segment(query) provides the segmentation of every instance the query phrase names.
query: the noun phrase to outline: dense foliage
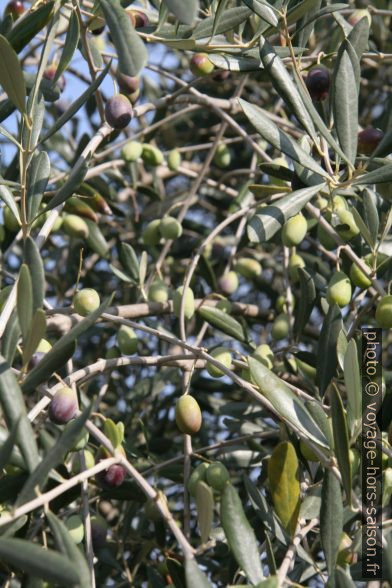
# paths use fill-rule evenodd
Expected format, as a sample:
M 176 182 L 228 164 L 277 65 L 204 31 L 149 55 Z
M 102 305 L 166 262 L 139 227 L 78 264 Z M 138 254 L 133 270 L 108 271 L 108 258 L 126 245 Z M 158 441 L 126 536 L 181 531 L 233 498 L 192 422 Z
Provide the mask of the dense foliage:
M 321 585 L 354 586 L 362 577 L 361 413 L 361 326 L 383 327 L 383 377 L 378 406 L 377 483 L 382 489 L 376 511 L 384 519 L 384 577 L 392 576 L 391 465 L 392 296 L 388 293 L 392 276 L 392 196 L 391 9 L 387 0 L 376 0 L 367 11 L 359 1 L 345 4 L 319 0 L 36 0 L 13 0 L 5 5 L 0 26 L 1 254 L 0 327 L 0 575 L 3 586 L 133 586 L 164 587 Z

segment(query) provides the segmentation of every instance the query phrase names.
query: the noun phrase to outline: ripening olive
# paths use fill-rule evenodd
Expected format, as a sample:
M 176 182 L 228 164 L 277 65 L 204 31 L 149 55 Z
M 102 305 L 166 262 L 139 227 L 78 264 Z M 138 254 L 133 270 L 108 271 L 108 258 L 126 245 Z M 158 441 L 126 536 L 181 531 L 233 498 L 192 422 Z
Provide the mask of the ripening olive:
M 100 35 L 104 30 L 105 26 L 105 22 L 104 19 L 98 16 L 95 16 L 90 20 L 88 24 L 88 28 L 92 34 L 96 35 Z
M 339 271 L 334 274 L 330 280 L 327 288 L 327 292 L 326 296 L 329 304 L 337 304 L 341 308 L 345 306 L 350 302 L 352 294 L 352 290 L 351 283 L 348 277 L 343 271 Z
M 219 278 L 218 283 L 219 288 L 224 294 L 229 295 L 234 293 L 237 289 L 239 285 L 238 274 L 234 271 L 228 271 Z
M 116 77 L 120 91 L 120 93 L 127 97 L 131 104 L 135 104 L 140 94 L 140 81 L 138 77 L 134 77 L 124 74 L 117 70 Z
M 180 237 L 182 233 L 182 227 L 178 220 L 171 216 L 164 216 L 161 221 L 159 226 L 159 230 L 163 238 L 167 240 L 174 240 Z
M 160 225 L 160 219 L 156 219 L 149 222 L 143 232 L 142 237 L 143 241 L 145 245 L 149 245 L 151 246 L 156 245 L 160 242 L 161 236 L 159 229 Z
M 358 133 L 358 143 L 357 147 L 358 153 L 361 153 L 365 155 L 371 155 L 383 138 L 385 134 L 381 130 L 373 128 L 367 128 Z
M 307 230 L 307 222 L 304 216 L 300 213 L 295 215 L 289 219 L 285 222 L 282 228 L 282 241 L 284 246 L 289 247 L 299 245 L 305 237 Z
M 130 162 L 137 161 L 141 157 L 143 149 L 142 143 L 135 141 L 130 141 L 122 148 L 121 153 L 122 156 L 125 161 Z
M 149 19 L 147 15 L 143 12 L 136 10 L 132 10 L 128 12 L 129 16 L 132 24 L 136 29 L 146 27 L 149 23 Z
M 206 76 L 210 74 L 214 69 L 214 65 L 209 59 L 207 53 L 197 53 L 192 56 L 190 63 L 190 68 L 193 75 L 198 76 Z
M 206 478 L 207 484 L 217 491 L 222 492 L 230 478 L 229 472 L 223 463 L 219 462 L 216 462 L 209 465 L 206 472 Z
M 370 26 L 372 22 L 372 18 L 370 12 L 366 9 L 357 9 L 352 12 L 352 13 L 348 18 L 348 22 L 353 26 L 355 26 L 361 19 L 366 17 L 368 19 L 369 25 Z
M 49 66 L 44 70 L 43 77 L 44 78 L 50 81 L 53 81 L 55 77 L 57 70 L 57 66 L 56 64 L 52 64 Z M 58 80 L 57 80 L 56 84 L 61 92 L 63 92 L 65 88 L 66 82 L 64 75 L 62 74 Z
M 385 295 L 379 302 L 377 306 L 375 316 L 376 320 L 380 326 L 380 327 L 385 328 L 392 328 L 392 295 Z
M 74 390 L 68 387 L 63 387 L 56 392 L 49 405 L 48 409 L 49 419 L 56 424 L 65 424 L 75 416 L 78 409 L 78 401 L 77 396 Z
M 242 257 L 237 260 L 234 267 L 234 269 L 244 277 L 248 279 L 253 279 L 259 276 L 262 272 L 262 267 L 260 263 L 256 260 L 252 258 Z
M 138 345 L 138 339 L 136 334 L 134 330 L 130 327 L 126 325 L 121 325 L 121 326 L 117 333 L 117 344 L 119 348 L 121 353 L 125 355 L 130 355 L 135 353 L 137 349 Z
M 89 229 L 87 224 L 84 219 L 76 215 L 72 214 L 68 214 L 64 217 L 62 226 L 65 232 L 71 237 L 85 239 L 89 236 Z
M 7 5 L 4 13 L 6 16 L 10 15 L 14 21 L 18 19 L 25 11 L 24 3 L 20 0 L 11 0 Z
M 288 336 L 290 329 L 290 320 L 289 315 L 284 313 L 280 313 L 275 319 L 272 326 L 271 333 L 272 338 L 277 341 L 285 338 Z
M 194 295 L 192 289 L 188 287 L 185 292 L 184 309 L 184 315 L 187 320 L 191 319 L 195 311 L 195 306 Z M 181 302 L 183 290 L 183 286 L 178 287 L 173 294 L 173 311 L 175 315 L 179 318 L 180 314 Z
M 202 423 L 202 414 L 198 403 L 193 397 L 188 394 L 180 397 L 177 401 L 175 411 L 175 415 L 176 423 L 181 432 L 185 434 L 192 435 L 199 431 Z
M 131 120 L 133 115 L 133 111 L 131 103 L 127 97 L 122 94 L 113 95 L 106 103 L 105 108 L 105 117 L 108 124 L 115 129 L 124 129 L 128 125 Z
M 210 354 L 213 358 L 222 363 L 225 367 L 230 368 L 232 360 L 231 353 L 224 347 L 218 347 L 213 349 Z M 212 377 L 219 378 L 225 375 L 223 371 L 214 365 L 209 362 L 208 361 L 206 366 L 208 372 Z
M 73 298 L 73 306 L 76 312 L 82 316 L 86 316 L 92 313 L 99 308 L 100 304 L 100 298 L 98 293 L 94 289 L 90 288 L 84 288 L 76 293 Z

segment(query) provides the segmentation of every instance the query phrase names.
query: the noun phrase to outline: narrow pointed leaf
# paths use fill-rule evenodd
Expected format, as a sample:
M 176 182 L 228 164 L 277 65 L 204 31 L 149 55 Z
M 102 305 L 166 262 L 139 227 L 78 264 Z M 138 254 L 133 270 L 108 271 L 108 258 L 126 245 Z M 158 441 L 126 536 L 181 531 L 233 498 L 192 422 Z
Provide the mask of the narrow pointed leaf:
M 43 307 L 43 304 L 45 292 L 45 276 L 43 263 L 41 255 L 37 246 L 33 239 L 29 236 L 25 241 L 24 250 L 24 259 L 29 269 L 32 281 L 32 290 L 33 312 Z
M 318 427 L 303 403 L 280 378 L 260 362 L 249 356 L 248 361 L 252 377 L 260 391 L 270 402 L 281 419 L 298 429 L 311 439 L 323 447 L 328 447 L 328 443 L 325 437 Z
M 4 442 L 0 441 L 1 445 L 0 446 L 0 470 L 2 470 L 10 461 L 12 453 L 17 441 L 17 432 L 19 424 L 19 421 L 16 421 L 13 426 L 8 436 Z
M 199 7 L 199 0 L 162 0 L 172 14 L 174 14 L 179 21 L 186 24 L 191 25 L 194 21 L 197 15 Z
M 4 185 L 0 185 L 0 199 L 2 199 L 7 206 L 8 206 L 19 223 L 21 222 L 20 219 L 19 209 L 9 188 Z
M 274 49 L 267 40 L 262 37 L 260 39 L 260 55 L 263 66 L 270 76 L 273 85 L 277 93 L 285 102 L 296 116 L 300 123 L 315 143 L 318 143 L 316 134 L 313 122 L 291 77 L 279 56 L 276 53 Z
M 228 335 L 240 341 L 246 341 L 246 337 L 242 325 L 235 319 L 220 309 L 213 307 L 203 306 L 197 310 L 201 317 L 212 326 L 222 331 Z
M 88 246 L 97 254 L 102 257 L 106 257 L 109 249 L 109 245 L 104 236 L 98 224 L 88 219 L 84 219 L 89 228 L 89 232 L 88 236 L 86 240 Z
M 300 285 L 300 290 L 301 294 L 299 300 L 298 307 L 295 308 L 295 320 L 293 329 L 297 339 L 301 336 L 303 330 L 308 323 L 316 298 L 316 291 L 314 281 L 308 272 L 302 268 L 298 268 L 298 273 Z
M 344 376 L 347 400 L 347 410 L 351 426 L 350 427 L 351 435 L 353 432 L 355 423 L 359 421 L 361 417 L 361 398 L 362 394 L 361 389 L 361 382 L 357 348 L 355 340 L 351 339 L 348 344 L 347 350 L 344 359 Z
M 26 264 L 22 264 L 19 274 L 17 285 L 17 307 L 18 317 L 24 343 L 26 341 L 31 327 L 33 312 L 33 293 L 31 276 L 29 268 Z
M 69 19 L 69 23 L 63 49 L 57 68 L 53 83 L 56 83 L 67 68 L 71 61 L 79 41 L 80 33 L 79 21 L 75 10 L 73 10 L 71 14 Z
M 273 501 L 275 510 L 281 520 L 284 527 L 291 537 L 294 535 L 297 524 L 300 505 L 300 491 L 299 466 L 297 456 L 294 448 L 292 444 L 288 442 L 281 442 L 274 450 L 268 462 L 268 477 L 270 493 Z
M 35 435 L 30 422 L 27 417 L 26 409 L 22 393 L 18 383 L 8 363 L 0 355 L 0 402 L 5 420 L 9 431 L 14 427 L 15 423 L 19 422 L 17 432 L 17 442 L 28 469 L 31 471 L 37 466 L 39 459 L 38 451 L 35 439 Z
M 263 20 L 269 24 L 274 27 L 278 27 L 278 19 L 272 7 L 266 2 L 259 0 L 243 0 L 244 4 L 245 4 L 256 14 Z
M 357 152 L 358 120 L 358 88 L 357 84 L 359 64 L 357 56 L 347 40 L 342 46 L 343 50 L 339 52 L 335 67 L 333 78 L 333 108 L 336 131 L 342 149 L 351 163 L 354 163 Z
M 185 572 L 187 588 L 212 588 L 210 583 L 208 579 L 198 566 L 196 560 L 188 558 L 185 561 Z
M 341 473 L 343 486 L 345 490 L 348 503 L 351 504 L 351 478 L 352 478 L 350 461 L 349 456 L 349 439 L 347 423 L 343 404 L 339 393 L 335 386 L 333 386 L 330 393 L 331 411 L 333 431 L 335 451 L 338 463 L 339 469 Z
M 296 22 L 309 13 L 317 4 L 319 0 L 302 0 L 302 2 L 297 3 L 294 7 L 289 10 L 287 14 L 287 23 L 290 25 Z
M 89 405 L 78 418 L 73 421 L 71 425 L 64 429 L 57 441 L 37 467 L 30 475 L 18 496 L 16 503 L 17 507 L 34 498 L 39 488 L 42 491 L 46 483 L 50 471 L 62 463 L 66 454 L 73 446 L 79 437 L 90 415 L 91 409 Z
M 262 137 L 279 151 L 284 153 L 308 169 L 324 177 L 329 177 L 327 172 L 309 155 L 287 134 L 277 127 L 259 107 L 251 104 L 242 99 L 238 99 L 240 104 L 249 121 L 256 130 Z
M 77 546 L 71 536 L 67 528 L 62 521 L 51 512 L 47 512 L 46 514 L 54 539 L 56 547 L 59 551 L 73 562 L 73 566 L 79 577 L 79 585 L 82 587 L 91 585 L 91 577 L 88 565 L 82 551 Z
M 23 348 L 23 365 L 27 364 L 36 350 L 41 339 L 44 337 L 46 329 L 46 318 L 45 313 L 42 309 L 38 309 L 33 316 L 30 330 L 27 338 Z
M 208 541 L 212 527 L 214 503 L 212 488 L 202 481 L 199 481 L 196 486 L 196 500 L 198 520 L 202 544 L 204 544 Z
M 143 41 L 132 26 L 129 16 L 121 5 L 119 0 L 100 0 L 100 5 L 110 32 L 113 43 L 117 51 L 118 57 L 118 67 L 121 73 L 130 76 L 137 76 L 147 62 L 148 57 L 148 53 Z
M 324 476 L 322 488 L 322 493 L 320 517 L 320 534 L 321 542 L 324 552 L 329 575 L 333 575 L 336 565 L 337 556 L 343 528 L 343 507 L 340 483 L 331 471 L 327 470 Z
M 351 44 L 355 51 L 360 60 L 364 52 L 368 50 L 369 46 L 368 42 L 369 38 L 370 27 L 368 18 L 365 16 L 358 22 L 357 22 L 348 36 L 348 40 Z
M 71 586 L 78 583 L 78 576 L 74 568 L 73 562 L 69 559 L 51 549 L 44 548 L 30 541 L 20 539 L 8 538 L 0 538 L 0 559 L 5 563 L 22 571 L 47 581 L 56 583 L 62 586 Z
M 28 214 L 27 214 L 29 222 L 36 216 L 43 197 L 43 195 L 48 183 L 50 175 L 50 160 L 48 154 L 44 151 L 39 152 L 35 152 L 33 156 L 32 160 L 28 169 L 28 183 L 27 202 Z
M 45 4 L 40 6 L 25 17 L 17 21 L 10 31 L 7 35 L 7 39 L 17 53 L 18 53 L 43 29 L 51 18 L 54 5 L 54 1 L 51 0 Z
M 325 318 L 324 317 L 323 325 L 321 330 L 318 348 L 317 367 L 317 379 L 321 394 L 324 394 L 332 378 L 335 376 L 337 364 L 337 341 L 343 325 L 340 310 L 337 305 L 331 305 Z
M 392 162 L 370 172 L 364 174 L 358 177 L 353 180 L 352 184 L 357 185 L 362 185 L 370 184 L 392 182 Z
M 123 267 L 127 272 L 132 279 L 138 280 L 139 276 L 139 262 L 137 257 L 135 251 L 132 246 L 127 243 L 121 243 L 120 248 L 120 259 Z
M 349 4 L 337 3 L 321 8 L 318 6 L 322 3 L 319 0 L 318 5 L 305 16 L 303 18 L 296 29 L 296 41 L 300 46 L 305 46 L 308 39 L 305 40 L 302 36 L 297 36 L 312 23 L 317 19 L 332 13 L 340 11 L 345 9 L 349 7 Z
M 252 584 L 256 584 L 264 579 L 261 563 L 261 559 L 254 531 L 245 515 L 240 497 L 232 485 L 229 482 L 225 487 L 221 495 L 221 508 L 220 512 L 222 525 L 230 548 L 237 562 L 244 571 L 248 579 Z
M 14 50 L 7 39 L 2 35 L 0 35 L 0 84 L 10 100 L 18 109 L 23 115 L 26 111 L 26 107 L 25 103 L 26 99 L 26 89 L 22 69 L 18 58 Z
M 291 193 L 270 205 L 257 209 L 255 214 L 250 220 L 246 231 L 251 242 L 259 242 L 261 243 L 269 241 L 281 228 L 288 219 L 301 211 L 304 206 L 326 185 L 324 184 L 317 185 L 301 189 Z
M 241 24 L 248 19 L 252 12 L 249 8 L 245 7 L 228 8 L 216 27 L 216 34 L 222 34 L 237 28 Z M 211 37 L 212 31 L 214 26 L 215 16 L 209 16 L 201 21 L 195 28 L 192 35 L 192 39 L 196 40 Z

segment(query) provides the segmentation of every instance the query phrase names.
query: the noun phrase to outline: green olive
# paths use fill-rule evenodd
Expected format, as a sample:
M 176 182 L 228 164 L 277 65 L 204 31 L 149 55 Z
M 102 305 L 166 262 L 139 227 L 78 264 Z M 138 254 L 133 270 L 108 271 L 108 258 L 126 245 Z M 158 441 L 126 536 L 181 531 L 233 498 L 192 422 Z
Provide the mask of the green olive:
M 162 153 L 160 149 L 155 146 L 148 144 L 143 144 L 142 154 L 142 158 L 145 163 L 152 166 L 156 167 L 160 165 L 164 162 L 164 158 Z
M 255 350 L 252 354 L 253 358 L 259 361 L 269 369 L 271 370 L 273 367 L 273 362 L 274 356 L 272 350 L 268 344 L 260 344 Z
M 98 294 L 94 289 L 90 288 L 86 288 L 79 291 L 74 295 L 73 300 L 73 306 L 76 312 L 82 316 L 86 316 L 92 313 L 99 308 L 100 304 L 100 298 Z
M 142 143 L 135 141 L 130 141 L 122 148 L 121 153 L 124 160 L 128 162 L 132 162 L 138 160 L 141 156 L 143 151 L 143 147 Z
M 304 216 L 300 212 L 286 221 L 282 228 L 282 241 L 284 246 L 289 247 L 295 246 L 300 244 L 306 236 L 307 230 L 307 222 Z
M 194 314 L 195 310 L 195 304 L 193 291 L 188 287 L 185 293 L 184 306 L 184 315 L 187 320 L 190 320 Z M 180 314 L 182 294 L 183 294 L 183 286 L 178 287 L 173 294 L 173 310 L 175 315 L 179 318 Z
M 337 304 L 341 308 L 345 306 L 350 302 L 352 294 L 352 290 L 351 283 L 347 275 L 341 271 L 337 271 L 331 279 L 328 285 L 327 290 L 327 299 L 330 304 Z
M 290 320 L 289 315 L 284 313 L 280 313 L 276 318 L 273 323 L 271 331 L 271 335 L 273 339 L 277 341 L 285 338 L 289 335 L 290 329 Z
M 179 149 L 174 149 L 169 152 L 168 156 L 167 161 L 168 166 L 171 171 L 177 171 L 181 164 L 181 153 L 177 150 Z
M 203 462 L 197 466 L 193 471 L 189 478 L 187 486 L 189 493 L 194 497 L 196 493 L 196 486 L 199 481 L 206 481 L 206 472 L 209 466 L 206 462 Z
M 143 241 L 145 245 L 151 245 L 149 246 L 157 245 L 160 241 L 161 237 L 160 230 L 159 231 L 161 221 L 160 219 L 156 219 L 148 223 L 148 224 L 144 230 L 142 236 Z
M 164 216 L 160 222 L 159 226 L 159 230 L 162 237 L 166 240 L 174 240 L 178 238 L 182 235 L 182 227 L 178 220 L 171 216 Z
M 244 257 L 240 257 L 237 261 L 234 268 L 239 274 L 248 279 L 253 279 L 261 275 L 262 271 L 262 267 L 260 263 L 256 260 L 252 258 Z
M 230 368 L 232 360 L 231 353 L 224 347 L 218 347 L 212 350 L 210 354 L 213 358 L 222 363 L 225 367 Z M 210 375 L 215 378 L 219 378 L 225 375 L 223 371 L 219 368 L 207 361 L 207 370 Z
M 217 491 L 222 492 L 230 478 L 229 472 L 222 462 L 216 462 L 211 464 L 210 464 L 206 472 L 206 478 L 207 484 Z
M 84 219 L 76 215 L 72 214 L 67 214 L 63 220 L 62 226 L 65 232 L 71 237 L 86 239 L 89 235 L 89 229 L 87 224 Z
M 375 316 L 376 320 L 381 327 L 387 329 L 392 328 L 392 295 L 385 295 L 379 302 L 377 306 Z
M 165 283 L 161 280 L 156 280 L 150 287 L 148 293 L 148 299 L 150 302 L 165 303 L 168 301 L 169 293 L 168 289 Z
M 299 268 L 303 268 L 305 267 L 305 263 L 303 259 L 300 255 L 296 253 L 292 253 L 289 260 L 288 266 L 288 270 L 290 278 L 294 284 L 295 283 L 298 282 L 299 278 L 298 270 Z
M 121 325 L 121 326 L 117 333 L 117 344 L 120 350 L 123 355 L 131 355 L 135 353 L 137 349 L 138 345 L 138 339 L 136 334 L 134 330 L 130 327 L 126 325 Z

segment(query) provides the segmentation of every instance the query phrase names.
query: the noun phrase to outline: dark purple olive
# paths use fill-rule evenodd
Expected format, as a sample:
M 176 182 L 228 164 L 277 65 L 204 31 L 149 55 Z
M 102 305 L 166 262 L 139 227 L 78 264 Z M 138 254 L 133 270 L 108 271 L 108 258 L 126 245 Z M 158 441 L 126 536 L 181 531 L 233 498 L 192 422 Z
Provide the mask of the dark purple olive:
M 91 533 L 93 546 L 94 550 L 102 549 L 106 544 L 108 529 L 107 523 L 104 518 L 99 515 L 93 515 L 91 518 Z
M 36 351 L 32 356 L 28 364 L 28 369 L 31 370 L 37 366 L 38 364 L 46 354 L 45 352 Z
M 136 10 L 132 10 L 128 12 L 132 24 L 136 29 L 139 28 L 146 27 L 149 23 L 149 21 L 148 16 L 144 13 Z
M 117 71 L 116 76 L 120 91 L 120 93 L 124 95 L 129 99 L 132 104 L 134 104 L 138 98 L 140 94 L 140 81 L 138 77 L 134 77 L 126 75 Z
M 54 78 L 57 70 L 57 66 L 53 64 L 46 68 L 43 74 L 43 77 L 48 80 L 53 81 Z M 64 88 L 65 88 L 66 82 L 64 75 L 61 75 L 59 79 L 58 79 L 56 83 L 60 90 L 60 92 L 63 92 Z
M 114 129 L 124 129 L 128 125 L 132 118 L 133 113 L 132 106 L 128 98 L 121 94 L 117 94 L 108 100 L 105 106 L 105 115 L 107 123 Z
M 18 0 L 12 0 L 12 1 L 8 3 L 5 9 L 5 16 L 10 15 L 14 21 L 18 19 L 25 11 L 24 3 L 22 1 Z
M 358 152 L 367 155 L 371 155 L 385 135 L 381 130 L 373 128 L 366 128 L 358 134 Z
M 331 80 L 329 70 L 323 66 L 315 66 L 310 69 L 306 78 L 306 85 L 310 95 L 313 100 L 317 102 L 325 100 L 329 92 Z
M 48 411 L 51 421 L 60 425 L 68 423 L 76 414 L 78 407 L 78 401 L 76 393 L 70 387 L 64 387 L 56 392 L 49 405 Z

